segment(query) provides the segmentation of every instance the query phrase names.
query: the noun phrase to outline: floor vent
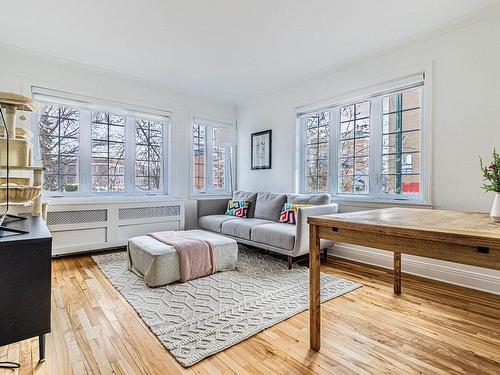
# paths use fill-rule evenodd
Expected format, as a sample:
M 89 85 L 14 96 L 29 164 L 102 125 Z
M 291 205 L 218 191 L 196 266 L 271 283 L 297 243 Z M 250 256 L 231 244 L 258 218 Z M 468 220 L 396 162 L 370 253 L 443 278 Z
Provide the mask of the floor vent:
M 106 222 L 107 220 L 107 209 L 99 209 L 97 210 L 89 210 L 67 211 L 55 211 L 47 213 L 47 224 L 50 225 L 73 224 L 83 223 Z
M 125 208 L 119 209 L 119 220 L 141 219 L 144 218 L 167 217 L 172 216 L 180 216 L 180 206 L 156 206 L 154 207 Z

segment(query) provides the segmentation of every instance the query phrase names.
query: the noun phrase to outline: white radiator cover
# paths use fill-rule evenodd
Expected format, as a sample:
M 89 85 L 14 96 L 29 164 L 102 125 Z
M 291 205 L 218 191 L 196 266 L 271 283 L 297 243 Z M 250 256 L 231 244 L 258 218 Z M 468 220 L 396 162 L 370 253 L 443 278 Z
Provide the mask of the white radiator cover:
M 125 246 L 129 238 L 157 231 L 184 229 L 184 221 L 185 215 L 184 200 L 170 197 L 126 197 L 114 198 L 108 197 L 104 199 L 91 197 L 83 198 L 53 198 L 48 201 L 47 223 L 53 237 L 53 244 L 52 253 L 54 257 L 65 255 L 117 247 Z M 25 208 L 14 210 L 26 216 L 29 211 Z

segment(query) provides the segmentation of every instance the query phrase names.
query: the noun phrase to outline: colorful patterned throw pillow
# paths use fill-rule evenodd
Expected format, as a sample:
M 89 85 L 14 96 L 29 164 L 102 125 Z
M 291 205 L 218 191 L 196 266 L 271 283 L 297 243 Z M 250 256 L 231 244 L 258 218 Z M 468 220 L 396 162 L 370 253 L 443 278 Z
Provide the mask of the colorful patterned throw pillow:
M 280 214 L 280 223 L 286 223 L 295 225 L 296 224 L 296 220 L 297 210 L 299 207 L 310 207 L 314 205 L 304 204 L 299 204 L 285 203 Z
M 244 200 L 229 200 L 227 207 L 227 209 L 225 215 L 232 216 L 234 216 L 242 218 L 246 218 L 248 209 L 249 207 L 249 202 Z

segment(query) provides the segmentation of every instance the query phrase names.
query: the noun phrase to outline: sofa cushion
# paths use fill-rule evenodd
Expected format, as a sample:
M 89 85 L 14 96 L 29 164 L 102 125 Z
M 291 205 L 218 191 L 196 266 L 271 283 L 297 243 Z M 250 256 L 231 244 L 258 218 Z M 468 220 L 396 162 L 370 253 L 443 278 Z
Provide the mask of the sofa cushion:
M 253 218 L 254 216 L 255 209 L 257 196 L 257 193 L 253 192 L 238 191 L 234 191 L 232 199 L 235 200 L 243 200 L 248 201 L 249 205 L 247 213 L 247 218 Z
M 251 239 L 251 232 L 253 228 L 259 225 L 273 223 L 272 221 L 260 219 L 238 219 L 225 222 L 222 225 L 222 234 L 249 240 Z
M 294 247 L 296 231 L 296 226 L 287 224 L 279 223 L 273 223 L 271 224 L 266 224 L 257 226 L 252 229 L 251 234 L 251 240 L 257 242 L 273 246 L 287 250 L 292 251 Z
M 297 204 L 285 203 L 284 207 L 282 209 L 280 214 L 280 218 L 279 222 L 282 223 L 292 224 L 295 225 L 297 220 L 297 212 L 299 208 L 304 207 L 313 207 L 313 205 L 307 204 Z
M 270 220 L 276 222 L 279 220 L 280 213 L 283 206 L 287 199 L 285 194 L 265 192 L 259 192 L 257 195 L 257 200 L 255 209 L 255 213 L 254 217 L 261 219 Z
M 331 198 L 330 194 L 325 193 L 323 194 L 287 194 L 287 202 L 293 204 L 302 204 L 321 205 L 325 205 L 330 204 Z
M 230 220 L 237 220 L 238 218 L 234 216 L 218 215 L 209 215 L 198 218 L 198 225 L 200 229 L 204 229 L 215 232 L 221 233 L 223 223 Z
M 241 218 L 246 218 L 247 216 L 248 209 L 249 205 L 249 202 L 244 200 L 235 200 L 231 199 L 228 203 L 225 215 L 238 217 Z

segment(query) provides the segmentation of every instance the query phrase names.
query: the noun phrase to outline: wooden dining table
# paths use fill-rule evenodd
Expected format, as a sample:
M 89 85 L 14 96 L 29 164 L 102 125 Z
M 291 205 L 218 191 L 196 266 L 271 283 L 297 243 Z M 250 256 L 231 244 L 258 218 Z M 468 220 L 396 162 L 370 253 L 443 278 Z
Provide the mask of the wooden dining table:
M 500 270 L 500 223 L 494 223 L 487 213 L 482 213 L 406 208 L 389 208 L 383 209 L 308 217 L 310 249 L 309 261 L 310 271 L 310 348 L 317 351 L 321 345 L 320 267 L 320 239 L 324 239 L 376 248 L 394 252 L 394 293 L 401 294 L 401 254 L 408 254 L 492 269 Z

